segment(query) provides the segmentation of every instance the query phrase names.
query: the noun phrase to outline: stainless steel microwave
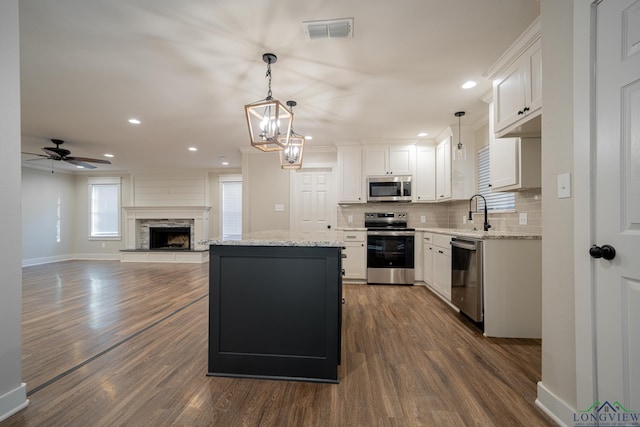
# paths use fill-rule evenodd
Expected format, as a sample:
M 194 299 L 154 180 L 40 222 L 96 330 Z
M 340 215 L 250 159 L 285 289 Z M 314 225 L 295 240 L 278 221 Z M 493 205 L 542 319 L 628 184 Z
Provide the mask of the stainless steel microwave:
M 408 202 L 412 201 L 412 177 L 407 175 L 400 176 L 379 176 L 367 178 L 367 202 Z

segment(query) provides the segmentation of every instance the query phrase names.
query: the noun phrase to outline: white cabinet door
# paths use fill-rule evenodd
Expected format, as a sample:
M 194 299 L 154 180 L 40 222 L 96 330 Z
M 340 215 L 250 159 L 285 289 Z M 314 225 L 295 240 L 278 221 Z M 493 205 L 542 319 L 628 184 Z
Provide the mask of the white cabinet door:
M 365 148 L 364 155 L 365 153 L 365 175 L 370 176 L 389 175 L 389 169 L 388 146 L 382 146 L 376 147 L 374 146 Z
M 412 145 L 404 145 L 394 146 L 383 145 L 379 146 L 369 146 L 365 148 L 365 176 L 393 175 L 410 175 L 413 173 L 415 157 L 415 147 Z
M 449 302 L 451 298 L 451 249 L 440 247 L 434 247 L 434 286 L 439 293 Z
M 529 130 L 523 125 L 532 118 L 539 116 L 542 105 L 541 91 L 542 87 L 541 42 L 540 38 L 506 69 L 504 73 L 495 80 L 493 88 L 495 132 L 501 136 L 513 128 L 519 128 L 520 134 L 525 134 Z
M 366 237 L 366 231 L 360 231 L 346 230 L 342 232 L 342 238 L 344 242 L 344 247 L 343 254 L 347 256 L 343 259 L 342 268 L 345 270 L 344 279 L 351 279 L 366 280 L 366 249 L 365 245 Z
M 342 266 L 345 271 L 344 279 L 349 279 L 366 280 L 366 249 L 363 242 L 356 242 L 344 241 L 345 248 L 342 252 L 347 256 L 343 260 Z
M 423 245 L 423 274 L 422 278 L 424 282 L 430 285 L 433 285 L 434 259 L 434 247 L 432 243 L 432 239 L 430 234 L 425 234 L 423 237 L 422 247 Z
M 414 188 L 413 188 L 415 196 L 414 201 L 421 202 L 432 201 L 436 201 L 436 147 L 432 146 L 418 146 L 416 149 L 416 164 L 414 184 Z
M 447 137 L 437 145 L 436 152 L 436 195 L 438 201 L 451 199 L 451 137 Z
M 362 153 L 361 147 L 338 147 L 338 202 L 357 203 L 363 203 L 367 200 L 363 195 Z
M 414 168 L 413 164 L 414 160 L 415 147 L 411 145 L 407 146 L 393 146 L 389 147 L 389 165 L 388 170 L 390 175 L 412 175 Z
M 519 138 L 490 138 L 490 181 L 492 190 L 517 184 L 519 180 Z

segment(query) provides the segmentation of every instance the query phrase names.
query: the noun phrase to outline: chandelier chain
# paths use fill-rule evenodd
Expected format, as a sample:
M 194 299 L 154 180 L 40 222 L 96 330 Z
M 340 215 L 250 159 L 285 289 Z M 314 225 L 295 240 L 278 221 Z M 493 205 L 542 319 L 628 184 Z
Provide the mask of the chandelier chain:
M 271 79 L 272 74 L 271 73 L 271 62 L 268 62 L 267 72 L 266 73 L 265 77 L 269 78 L 268 79 L 268 89 L 267 100 L 271 100 L 272 98 Z

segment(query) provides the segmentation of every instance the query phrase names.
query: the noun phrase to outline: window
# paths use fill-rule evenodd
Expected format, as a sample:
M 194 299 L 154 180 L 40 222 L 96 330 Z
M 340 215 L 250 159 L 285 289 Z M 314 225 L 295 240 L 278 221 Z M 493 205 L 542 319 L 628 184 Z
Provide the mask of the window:
M 240 240 L 242 236 L 242 183 L 241 176 L 232 175 L 234 176 L 219 176 L 220 183 L 221 205 L 221 234 L 223 240 Z
M 488 211 L 496 211 L 515 210 L 515 194 L 511 192 L 491 192 L 490 181 L 490 153 L 489 146 L 486 146 L 478 151 L 478 193 L 485 197 Z M 484 210 L 484 203 L 482 199 L 478 197 L 478 210 Z
M 121 185 L 119 176 L 114 178 L 89 178 L 89 235 L 90 239 L 118 239 L 121 237 L 120 230 L 120 214 L 121 210 L 120 197 L 120 189 Z

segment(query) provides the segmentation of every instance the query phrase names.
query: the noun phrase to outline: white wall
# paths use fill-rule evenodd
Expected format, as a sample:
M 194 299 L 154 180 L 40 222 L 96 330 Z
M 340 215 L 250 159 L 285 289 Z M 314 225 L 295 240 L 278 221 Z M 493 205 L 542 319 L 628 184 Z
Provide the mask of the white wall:
M 21 130 L 20 111 L 19 44 L 18 9 L 18 0 L 2 0 L 0 4 L 0 95 L 0 129 L 3 157 L 3 165 L 0 169 L 0 222 L 2 229 L 3 244 L 0 248 L 0 340 L 0 421 L 28 404 L 25 384 L 22 383 L 21 362 L 21 291 L 22 287 L 21 252 L 21 215 L 20 134 Z
M 29 168 L 22 168 L 22 253 L 23 265 L 30 265 L 71 259 L 74 245 L 74 236 L 77 225 L 76 200 L 73 174 L 61 173 Z M 58 203 L 60 203 L 60 242 L 57 239 Z
M 576 331 L 574 293 L 573 198 L 558 199 L 556 191 L 558 174 L 569 172 L 573 173 L 573 151 L 574 147 L 573 124 L 573 0 L 541 0 L 543 84 L 542 149 L 543 190 L 544 198 L 542 213 L 544 219 L 543 232 L 543 323 L 542 346 L 542 379 L 539 385 L 538 399 L 545 404 L 567 405 L 575 409 L 577 400 L 576 379 L 576 352 L 575 339 Z M 588 182 L 574 182 L 575 187 L 588 186 Z M 549 400 L 549 394 L 555 396 Z

